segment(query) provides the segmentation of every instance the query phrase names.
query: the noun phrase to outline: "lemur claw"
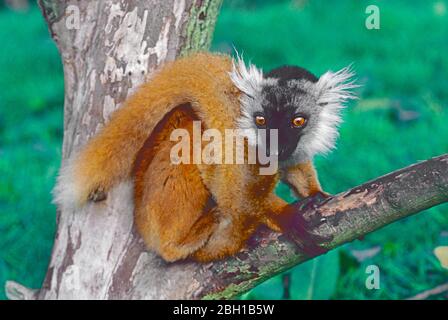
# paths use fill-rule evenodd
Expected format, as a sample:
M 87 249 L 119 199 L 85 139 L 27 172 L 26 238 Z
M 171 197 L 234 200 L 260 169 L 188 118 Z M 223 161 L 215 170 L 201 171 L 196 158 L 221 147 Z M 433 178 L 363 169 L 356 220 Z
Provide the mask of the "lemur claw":
M 107 199 L 107 194 L 101 189 L 96 189 L 96 190 L 90 193 L 88 197 L 89 202 L 90 201 L 97 202 L 103 201 Z

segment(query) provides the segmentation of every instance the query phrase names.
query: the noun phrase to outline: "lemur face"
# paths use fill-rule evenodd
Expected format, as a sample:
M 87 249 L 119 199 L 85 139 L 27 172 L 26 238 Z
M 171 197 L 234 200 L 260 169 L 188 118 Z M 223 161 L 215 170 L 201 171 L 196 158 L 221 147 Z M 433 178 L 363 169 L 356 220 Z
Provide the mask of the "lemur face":
M 328 72 L 318 78 L 308 71 L 300 67 L 288 66 L 277 68 L 263 76 L 262 72 L 252 65 L 247 69 L 240 58 L 231 75 L 232 80 L 242 92 L 241 99 L 241 116 L 238 120 L 238 127 L 242 129 L 278 129 L 278 160 L 286 165 L 290 165 L 310 160 L 316 153 L 324 153 L 333 148 L 338 134 L 338 126 L 341 121 L 340 112 L 345 101 L 353 96 L 349 90 L 356 86 L 351 82 L 346 83 L 353 75 L 349 69 L 345 68 L 335 73 Z M 267 139 L 265 149 L 269 150 L 270 139 Z M 248 143 L 257 144 L 257 139 L 250 139 Z
M 313 94 L 305 90 L 307 83 L 303 81 L 289 80 L 291 81 L 284 81 L 277 78 L 271 78 L 273 84 L 266 85 L 262 88 L 261 95 L 261 104 L 257 107 L 253 106 L 254 111 L 253 114 L 253 120 L 257 128 L 272 129 L 276 129 L 278 134 L 278 157 L 279 161 L 284 161 L 291 157 L 298 146 L 301 138 L 309 131 L 313 131 L 316 124 L 315 118 L 317 117 L 316 98 Z M 269 140 L 267 140 L 266 150 L 270 150 Z

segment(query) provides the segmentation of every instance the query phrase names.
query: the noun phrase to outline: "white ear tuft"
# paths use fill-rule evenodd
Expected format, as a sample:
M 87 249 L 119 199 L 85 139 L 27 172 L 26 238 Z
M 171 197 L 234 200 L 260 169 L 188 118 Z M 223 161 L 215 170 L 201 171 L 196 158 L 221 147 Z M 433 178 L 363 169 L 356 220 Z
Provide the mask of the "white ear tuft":
M 350 65 L 336 72 L 329 71 L 322 75 L 315 85 L 318 96 L 317 104 L 321 106 L 322 110 L 319 115 L 319 119 L 316 130 L 311 133 L 310 142 L 305 148 L 307 153 L 310 157 L 320 153 L 326 153 L 334 148 L 338 134 L 338 127 L 342 121 L 341 116 L 341 111 L 345 106 L 345 102 L 350 99 L 355 99 L 356 97 L 352 89 L 359 87 L 353 78 L 355 74 Z
M 350 65 L 336 72 L 329 71 L 321 76 L 316 84 L 319 95 L 319 103 L 322 104 L 326 103 L 328 104 L 332 103 L 336 103 L 340 104 L 344 102 L 349 99 L 354 99 L 356 97 L 351 90 L 352 89 L 359 87 L 359 85 L 355 84 L 355 79 L 353 79 L 355 74 L 353 70 L 351 65 Z
M 251 97 L 255 96 L 261 89 L 263 81 L 263 74 L 262 70 L 258 69 L 255 65 L 251 64 L 247 68 L 242 58 L 237 52 L 236 62 L 234 59 L 233 62 L 233 66 L 232 70 L 229 74 L 232 81 L 238 89 L 247 95 Z

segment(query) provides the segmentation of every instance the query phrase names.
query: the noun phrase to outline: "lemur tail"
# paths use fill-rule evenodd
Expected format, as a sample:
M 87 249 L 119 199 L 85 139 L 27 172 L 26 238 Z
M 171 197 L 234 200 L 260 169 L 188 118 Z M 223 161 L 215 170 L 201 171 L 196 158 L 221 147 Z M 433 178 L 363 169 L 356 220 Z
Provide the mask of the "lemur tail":
M 53 191 L 54 202 L 63 210 L 81 206 L 86 203 L 92 193 L 97 191 L 108 192 L 115 184 L 126 179 L 130 176 L 137 153 L 158 122 L 172 109 L 182 104 L 189 103 L 201 118 L 207 119 L 210 114 L 208 110 L 214 110 L 215 118 L 217 110 L 226 110 L 228 102 L 226 94 L 230 88 L 235 89 L 228 74 L 232 67 L 231 59 L 226 56 L 203 53 L 199 53 L 167 64 L 158 71 L 149 82 L 145 83 L 113 115 L 109 123 L 78 152 L 72 157 L 63 162 L 56 185 Z

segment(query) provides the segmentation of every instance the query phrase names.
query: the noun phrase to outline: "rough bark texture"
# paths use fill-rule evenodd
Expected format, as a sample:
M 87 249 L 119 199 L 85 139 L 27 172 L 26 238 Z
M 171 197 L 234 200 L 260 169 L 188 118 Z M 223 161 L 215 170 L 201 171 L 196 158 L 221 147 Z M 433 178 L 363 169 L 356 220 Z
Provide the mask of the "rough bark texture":
M 248 290 L 262 281 L 307 259 L 283 236 L 261 229 L 246 249 L 235 257 L 220 262 L 205 264 L 186 262 L 167 264 L 151 252 L 146 251 L 142 241 L 132 228 L 132 209 L 125 207 L 124 200 L 132 191 L 129 185 L 121 184 L 112 191 L 104 205 L 88 206 L 78 212 L 59 212 L 57 233 L 49 269 L 42 289 L 38 291 L 28 289 L 14 282 L 8 282 L 6 287 L 8 298 L 21 299 L 168 299 L 231 298 Z M 206 47 L 210 40 L 210 33 L 219 8 L 219 1 L 168 0 L 160 1 L 72 1 L 79 9 L 81 21 L 79 30 L 66 29 L 67 8 L 70 2 L 41 0 L 40 4 L 63 58 L 66 85 L 65 110 L 65 127 L 63 156 L 67 157 L 99 129 L 109 116 L 159 63 L 174 58 L 185 51 Z M 324 202 L 312 201 L 304 208 L 298 208 L 298 213 L 303 214 L 310 222 L 314 233 L 333 239 L 325 245 L 330 249 L 377 229 L 391 222 L 448 200 L 448 154 L 398 171 L 333 197 Z

